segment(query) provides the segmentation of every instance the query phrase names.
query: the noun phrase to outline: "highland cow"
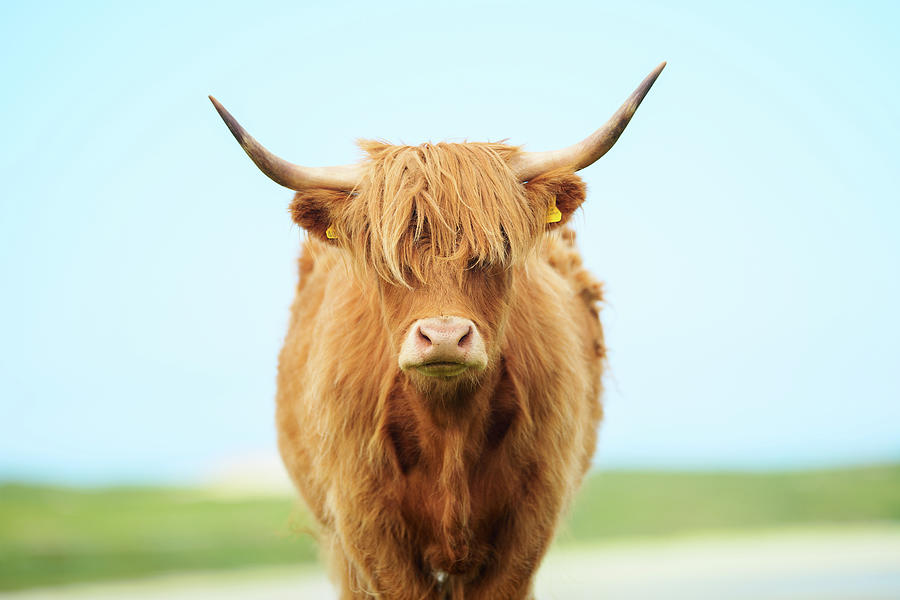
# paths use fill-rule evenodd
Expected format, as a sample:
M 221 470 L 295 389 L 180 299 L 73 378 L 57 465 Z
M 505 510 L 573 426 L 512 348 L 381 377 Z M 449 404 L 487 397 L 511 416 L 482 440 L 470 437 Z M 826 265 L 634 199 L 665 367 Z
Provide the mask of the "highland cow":
M 297 192 L 290 207 L 293 220 L 309 233 L 299 261 L 299 283 L 278 371 L 277 420 L 280 452 L 289 473 L 320 526 L 321 541 L 344 599 L 518 599 L 531 597 L 534 575 L 552 539 L 559 520 L 591 462 L 602 411 L 600 400 L 605 349 L 599 317 L 601 286 L 583 267 L 566 222 L 585 199 L 585 186 L 575 172 L 591 164 L 611 148 L 666 63 L 662 63 L 643 82 L 606 125 L 585 140 L 563 150 L 531 153 L 509 145 L 488 143 L 428 144 L 412 147 L 362 142 L 367 160 L 354 166 L 311 168 L 285 162 L 262 147 L 212 98 L 214 105 L 242 147 L 268 177 Z

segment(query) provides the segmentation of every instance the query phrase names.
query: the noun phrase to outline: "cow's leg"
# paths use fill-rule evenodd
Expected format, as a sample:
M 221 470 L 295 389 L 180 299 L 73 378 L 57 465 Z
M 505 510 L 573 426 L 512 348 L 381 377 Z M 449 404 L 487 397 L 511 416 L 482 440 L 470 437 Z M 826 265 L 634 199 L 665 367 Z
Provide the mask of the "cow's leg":
M 467 600 L 534 600 L 533 585 L 533 577 L 537 568 L 524 566 L 505 572 L 499 572 L 493 569 L 489 573 L 485 573 L 485 578 L 470 582 L 465 587 L 465 592 L 461 597 Z
M 535 477 L 530 481 L 529 494 L 517 504 L 517 511 L 509 513 L 508 520 L 500 526 L 492 560 L 478 578 L 467 583 L 464 596 L 468 600 L 534 600 L 533 582 L 537 569 L 547 550 L 555 532 L 561 502 L 559 496 L 543 477 Z
M 370 600 L 374 597 L 370 590 L 371 585 L 353 564 L 344 551 L 336 534 L 330 533 L 328 540 L 323 540 L 327 545 L 329 572 L 331 580 L 339 587 L 340 600 Z
M 411 556 L 384 529 L 373 523 L 363 527 L 366 531 L 356 531 L 352 539 L 357 540 L 354 545 L 341 545 L 339 534 L 334 536 L 335 551 L 332 566 L 333 577 L 341 586 L 341 600 L 357 600 L 379 598 L 387 600 L 436 600 L 441 597 L 439 584 L 431 575 L 420 572 Z

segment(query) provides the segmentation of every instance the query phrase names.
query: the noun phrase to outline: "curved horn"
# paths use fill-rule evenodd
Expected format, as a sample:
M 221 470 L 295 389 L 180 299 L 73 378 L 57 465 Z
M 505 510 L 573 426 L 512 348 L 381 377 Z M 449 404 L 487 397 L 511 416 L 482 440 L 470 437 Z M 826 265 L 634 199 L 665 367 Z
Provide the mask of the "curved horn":
M 239 144 L 262 172 L 278 184 L 294 190 L 313 188 L 322 188 L 344 190 L 351 190 L 360 182 L 362 171 L 360 165 L 351 165 L 324 167 L 306 167 L 288 162 L 271 153 L 251 136 L 244 129 L 224 107 L 214 97 L 208 96 L 215 108 Z
M 643 81 L 606 124 L 582 141 L 561 150 L 538 152 L 522 152 L 510 161 L 510 166 L 517 175 L 520 181 L 527 181 L 538 175 L 556 168 L 570 167 L 577 171 L 590 165 L 600 158 L 615 144 L 643 99 L 667 63 L 662 61 Z

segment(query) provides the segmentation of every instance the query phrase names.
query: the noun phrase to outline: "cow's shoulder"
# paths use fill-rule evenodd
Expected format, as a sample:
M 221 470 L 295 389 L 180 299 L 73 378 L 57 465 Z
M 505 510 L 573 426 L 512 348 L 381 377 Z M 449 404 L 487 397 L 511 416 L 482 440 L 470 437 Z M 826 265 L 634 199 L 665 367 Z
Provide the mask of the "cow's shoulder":
M 549 264 L 554 269 L 568 281 L 576 293 L 591 307 L 603 300 L 603 292 L 602 283 L 597 279 L 585 268 L 576 244 L 576 234 L 572 229 L 565 227 L 549 235 L 545 241 L 542 249 L 544 258 Z

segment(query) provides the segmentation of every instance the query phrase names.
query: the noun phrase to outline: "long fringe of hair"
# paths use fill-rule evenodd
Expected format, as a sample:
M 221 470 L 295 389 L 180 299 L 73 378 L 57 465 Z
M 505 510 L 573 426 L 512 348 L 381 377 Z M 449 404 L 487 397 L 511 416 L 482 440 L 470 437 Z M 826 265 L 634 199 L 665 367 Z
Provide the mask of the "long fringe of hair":
M 425 144 L 418 146 L 393 146 L 374 141 L 361 141 L 360 145 L 369 156 L 367 172 L 351 201 L 345 203 L 336 219 L 341 229 L 340 243 L 365 254 L 355 263 L 374 270 L 380 277 L 392 283 L 408 286 L 417 282 L 425 283 L 427 274 L 442 263 L 451 265 L 460 272 L 466 268 L 494 266 L 506 267 L 521 260 L 539 244 L 544 227 L 544 207 L 533 206 L 508 164 L 509 158 L 520 150 L 515 147 L 497 143 Z

